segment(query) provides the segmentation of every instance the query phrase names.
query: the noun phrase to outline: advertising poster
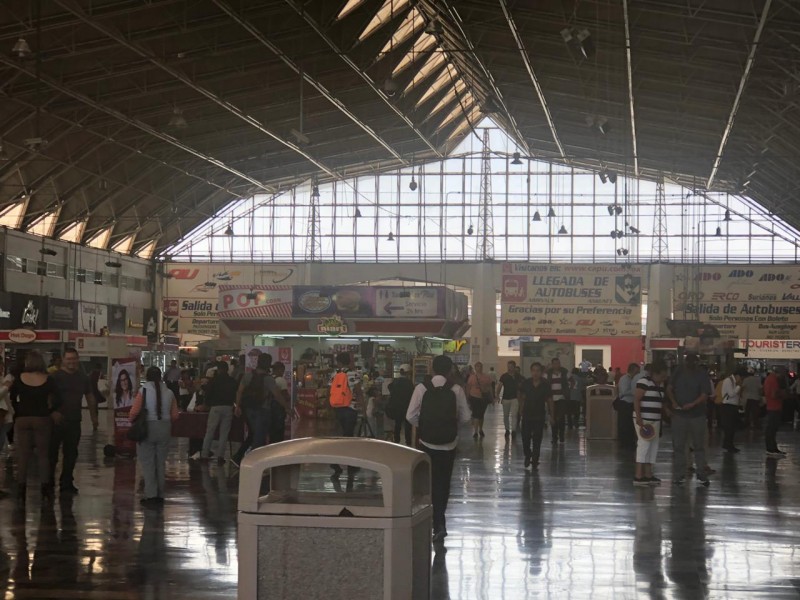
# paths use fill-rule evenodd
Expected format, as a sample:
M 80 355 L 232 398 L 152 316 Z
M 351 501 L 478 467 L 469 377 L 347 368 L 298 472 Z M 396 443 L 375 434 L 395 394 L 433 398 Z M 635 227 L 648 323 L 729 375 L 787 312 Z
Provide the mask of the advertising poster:
M 147 337 L 148 343 L 154 343 L 158 341 L 158 332 L 157 325 L 158 311 L 151 309 L 143 309 L 142 330 L 141 334 Z
M 673 311 L 676 318 L 685 316 L 715 326 L 722 338 L 759 339 L 764 340 L 787 340 L 800 339 L 800 267 L 792 265 L 770 266 L 704 266 L 695 267 L 676 267 L 673 284 Z
M 208 299 L 174 298 L 167 298 L 163 300 L 163 333 L 180 333 L 212 337 L 217 337 L 219 333 L 218 305 L 216 296 Z
M 126 307 L 115 305 L 108 305 L 108 327 L 111 334 L 124 334 L 126 329 Z
M 139 383 L 137 377 L 137 362 L 129 357 L 124 359 L 114 359 L 112 365 L 108 404 L 109 408 L 114 411 L 114 444 L 118 451 L 135 451 L 135 443 L 128 440 L 126 436 L 127 432 L 130 427 L 129 412 L 135 396 L 139 389 Z
M 234 286 L 248 288 L 252 285 L 291 285 L 299 282 L 297 266 L 288 264 L 250 263 L 236 263 L 224 265 L 217 263 L 166 263 L 164 267 L 166 274 L 164 289 L 164 297 L 171 298 L 204 299 L 216 300 L 221 285 Z
M 103 328 L 108 327 L 108 306 L 105 304 L 101 304 L 85 302 L 79 302 L 79 331 L 94 334 L 99 334 Z
M 375 289 L 375 316 L 383 318 L 445 318 L 443 288 L 425 287 L 380 287 Z
M 47 327 L 51 329 L 73 330 L 77 330 L 78 317 L 77 304 L 71 300 L 66 300 L 49 297 L 47 300 Z
M 501 335 L 514 335 L 640 336 L 642 332 L 641 307 L 641 271 L 638 266 L 616 265 L 562 265 L 519 263 L 505 263 L 503 267 L 501 295 Z
M 374 308 L 376 288 L 364 286 L 294 286 L 293 291 L 293 297 L 292 316 L 296 318 L 305 318 L 317 316 L 328 316 L 337 314 L 345 318 L 374 316 L 375 312 Z M 400 309 L 404 307 L 397 305 Z
M 288 318 L 292 316 L 292 286 L 267 286 L 261 285 L 244 287 L 224 285 L 220 286 L 218 304 L 218 314 L 219 318 L 247 319 L 284 317 Z

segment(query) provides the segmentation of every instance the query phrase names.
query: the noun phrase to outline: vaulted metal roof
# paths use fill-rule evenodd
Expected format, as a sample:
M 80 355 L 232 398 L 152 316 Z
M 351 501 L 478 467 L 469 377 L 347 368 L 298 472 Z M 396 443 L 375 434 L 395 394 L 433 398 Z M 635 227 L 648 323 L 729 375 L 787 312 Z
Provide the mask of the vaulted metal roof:
M 444 156 L 487 113 L 517 141 L 522 154 L 597 169 L 605 168 L 655 178 L 664 175 L 691 187 L 746 193 L 792 225 L 800 226 L 797 197 L 800 72 L 800 6 L 792 0 L 281 0 L 250 2 L 226 0 L 7 0 L 0 5 L 0 140 L 7 160 L 0 162 L 0 222 L 34 232 L 132 253 L 166 247 L 233 200 L 261 191 L 271 192 L 312 176 L 325 180 Z

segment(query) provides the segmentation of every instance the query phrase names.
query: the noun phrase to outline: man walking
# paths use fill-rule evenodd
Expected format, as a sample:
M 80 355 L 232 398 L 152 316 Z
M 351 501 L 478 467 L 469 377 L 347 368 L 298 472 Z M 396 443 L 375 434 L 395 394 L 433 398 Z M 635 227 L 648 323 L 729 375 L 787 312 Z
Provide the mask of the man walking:
M 431 459 L 431 491 L 433 510 L 433 542 L 440 542 L 447 536 L 445 512 L 449 498 L 452 474 L 456 449 L 458 441 L 458 425 L 469 422 L 471 415 L 464 391 L 459 385 L 452 384 L 448 379 L 453 369 L 453 363 L 449 357 L 441 355 L 434 358 L 432 364 L 433 376 L 430 382 L 416 386 L 406 415 L 407 420 L 416 427 L 422 448 Z
M 522 378 L 517 373 L 516 362 L 512 360 L 507 362 L 507 372 L 500 376 L 499 380 L 500 388 L 498 391 L 501 399 L 503 410 L 503 416 L 505 428 L 505 438 L 516 437 L 519 408 L 519 386 L 522 382 Z
M 216 374 L 208 383 L 205 394 L 205 404 L 208 408 L 208 417 L 206 430 L 201 452 L 201 458 L 205 459 L 209 458 L 214 435 L 219 427 L 217 458 L 221 461 L 223 460 L 233 417 L 233 406 L 236 399 L 237 387 L 236 381 L 229 375 L 227 362 L 220 362 L 217 366 Z
M 732 454 L 740 451 L 734 444 L 734 438 L 739 419 L 739 410 L 741 402 L 741 387 L 743 376 L 740 370 L 726 377 L 722 384 L 722 401 L 719 407 L 720 415 L 721 427 L 724 433 L 723 443 L 722 445 L 723 449 Z
M 170 366 L 164 374 L 164 381 L 169 389 L 172 391 L 177 400 L 180 396 L 180 389 L 181 369 L 179 368 L 176 360 L 172 360 Z
M 768 375 L 764 383 L 764 394 L 767 412 L 765 433 L 766 453 L 769 458 L 786 458 L 786 453 L 780 450 L 777 445 L 776 437 L 781 421 L 782 415 L 783 403 L 787 395 L 787 388 L 785 380 L 785 373 L 784 368 L 779 366 L 774 368 L 773 372 Z
M 78 455 L 78 447 L 81 436 L 82 400 L 86 396 L 88 406 L 94 406 L 95 400 L 92 393 L 89 378 L 79 370 L 79 355 L 75 349 L 70 348 L 65 351 L 60 368 L 57 372 L 51 375 L 57 390 L 52 417 L 54 424 L 52 432 L 50 448 L 50 466 L 52 473 L 51 481 L 55 481 L 55 471 L 59 456 L 59 451 L 63 448 L 63 460 L 60 478 L 60 491 L 64 494 L 77 494 L 78 490 L 74 484 L 73 474 Z
M 552 445 L 559 443 L 564 443 L 565 429 L 566 401 L 565 395 L 568 384 L 567 378 L 568 374 L 566 369 L 562 367 L 559 358 L 553 358 L 551 362 L 551 367 L 547 373 L 546 378 L 550 386 L 552 397 L 552 409 L 551 413 L 552 431 Z
M 618 389 L 618 400 L 616 404 L 617 408 L 618 440 L 621 446 L 630 448 L 636 447 L 638 437 L 634 428 L 633 419 L 633 415 L 635 388 L 634 381 L 640 370 L 638 363 L 630 363 L 626 372 L 619 380 Z
M 402 429 L 404 432 L 406 445 L 411 447 L 412 439 L 412 425 L 406 420 L 406 416 L 414 390 L 414 386 L 411 380 L 411 367 L 407 364 L 400 365 L 400 375 L 397 379 L 393 379 L 388 385 L 390 398 L 387 407 L 387 415 L 394 420 L 394 435 L 393 439 L 395 443 L 401 443 L 400 433 Z
M 519 392 L 520 408 L 522 416 L 522 436 L 523 450 L 525 459 L 524 466 L 526 470 L 538 468 L 541 444 L 544 432 L 546 413 L 546 408 L 549 408 L 550 414 L 555 415 L 550 385 L 543 377 L 543 368 L 540 363 L 536 362 L 530 366 L 531 377 L 527 379 L 520 385 Z
M 667 392 L 673 411 L 672 427 L 673 431 L 673 484 L 680 485 L 685 482 L 686 466 L 686 445 L 688 440 L 693 449 L 698 481 L 705 486 L 709 486 L 705 453 L 706 404 L 711 393 L 710 379 L 698 366 L 698 357 L 694 354 L 687 354 L 684 359 L 684 363 L 673 375 L 668 386 Z

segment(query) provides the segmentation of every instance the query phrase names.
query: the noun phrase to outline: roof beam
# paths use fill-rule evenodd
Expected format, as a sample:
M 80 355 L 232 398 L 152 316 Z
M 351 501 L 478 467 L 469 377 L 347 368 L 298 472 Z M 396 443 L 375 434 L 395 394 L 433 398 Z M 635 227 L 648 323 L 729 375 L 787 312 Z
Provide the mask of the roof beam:
M 419 137 L 437 157 L 442 158 L 442 154 L 433 142 L 427 138 L 423 132 L 384 94 L 372 80 L 350 57 L 346 55 L 314 19 L 305 11 L 303 5 L 296 0 L 285 0 L 295 11 L 352 71 L 357 74 L 380 99 Z
M 553 139 L 563 160 L 568 163 L 569 161 L 556 129 L 551 113 L 542 88 L 535 73 L 531 60 L 508 7 L 506 0 L 498 0 L 510 30 L 516 46 L 519 52 L 527 72 L 538 97 Z
M 629 112 L 634 170 L 635 177 L 639 177 L 638 149 L 637 144 L 634 97 L 633 92 L 631 39 L 628 0 L 623 0 L 624 27 L 625 33 L 625 45 L 627 74 L 628 96 Z
M 720 164 L 737 115 L 743 92 L 749 78 L 755 59 L 756 53 L 772 2 L 772 0 L 766 0 L 754 37 L 737 91 L 720 143 L 711 172 L 706 184 L 706 189 L 711 189 L 719 169 Z
M 74 7 L 66 0 L 55 0 L 59 5 L 71 12 L 89 26 L 99 31 L 115 41 L 130 51 L 148 60 L 155 66 L 182 82 L 188 87 L 204 96 L 219 106 L 272 138 L 303 156 L 313 164 L 334 178 L 338 178 L 337 174 L 298 146 L 274 133 L 256 119 L 232 104 L 224 100 L 214 93 L 193 82 L 189 77 L 153 57 L 150 52 L 136 44 L 127 40 L 124 36 L 108 27 L 93 20 L 79 7 Z M 219 161 L 215 162 L 232 173 L 239 176 L 267 192 L 273 192 L 272 188 L 263 183 L 251 178 L 245 174 L 231 169 Z
M 281 61 L 315 89 L 343 114 L 359 127 L 393 156 L 404 164 L 408 164 L 401 155 L 384 140 L 368 125 L 360 119 L 353 113 L 321 83 L 304 71 L 287 55 L 276 45 L 272 42 L 257 28 L 250 22 L 241 16 L 224 0 L 212 0 L 212 2 L 260 43 L 276 55 Z

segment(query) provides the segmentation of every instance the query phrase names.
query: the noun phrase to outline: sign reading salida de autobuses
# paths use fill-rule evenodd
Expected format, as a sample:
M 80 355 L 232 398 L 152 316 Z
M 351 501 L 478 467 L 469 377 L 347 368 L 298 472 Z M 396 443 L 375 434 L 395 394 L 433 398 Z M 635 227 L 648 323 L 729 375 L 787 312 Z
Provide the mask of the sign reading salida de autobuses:
M 641 272 L 639 266 L 605 265 L 562 265 L 552 264 L 506 263 L 503 267 L 501 298 L 501 335 L 572 335 L 595 336 L 641 336 Z
M 732 338 L 764 340 L 800 340 L 800 267 L 792 265 L 768 266 L 734 265 L 721 266 L 701 265 L 675 268 L 673 286 L 673 311 L 677 318 L 683 315 L 715 326 L 722 338 Z

